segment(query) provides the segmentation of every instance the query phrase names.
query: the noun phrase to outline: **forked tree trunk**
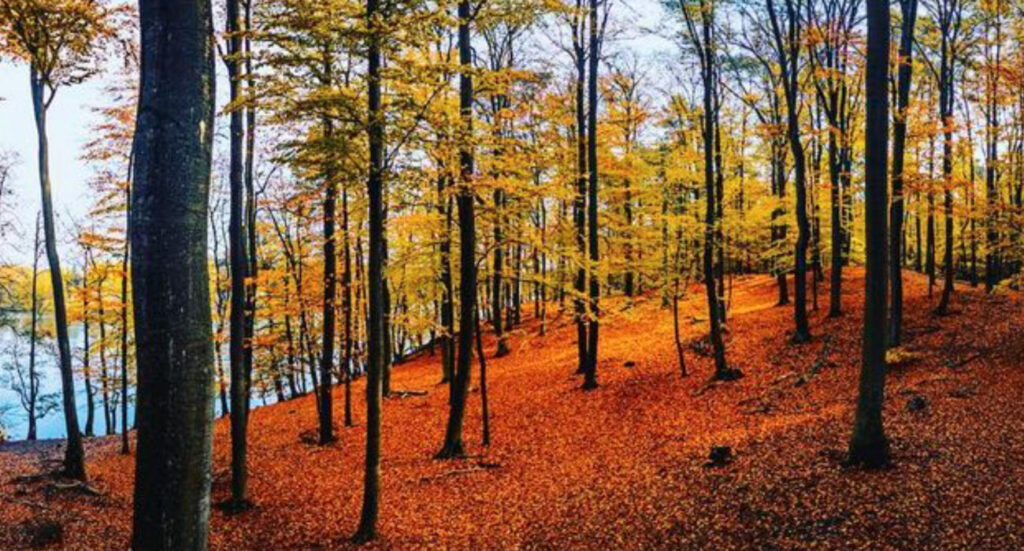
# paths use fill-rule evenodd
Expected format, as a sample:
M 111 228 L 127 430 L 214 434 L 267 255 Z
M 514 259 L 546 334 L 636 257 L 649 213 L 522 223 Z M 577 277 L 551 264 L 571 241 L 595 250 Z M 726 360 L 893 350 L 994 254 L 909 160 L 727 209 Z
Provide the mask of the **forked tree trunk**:
M 460 170 L 460 186 L 457 202 L 460 239 L 460 290 L 458 351 L 455 379 L 452 385 L 448 421 L 443 446 L 436 456 L 442 460 L 464 456 L 464 448 L 462 439 L 463 423 L 470 380 L 470 373 L 473 350 L 473 334 L 476 303 L 477 272 L 475 255 L 474 172 L 474 153 L 472 141 L 474 88 L 470 68 L 472 64 L 471 25 L 472 12 L 469 0 L 461 0 L 458 7 L 459 27 L 458 34 L 460 69 L 460 114 L 464 136 L 459 146 Z

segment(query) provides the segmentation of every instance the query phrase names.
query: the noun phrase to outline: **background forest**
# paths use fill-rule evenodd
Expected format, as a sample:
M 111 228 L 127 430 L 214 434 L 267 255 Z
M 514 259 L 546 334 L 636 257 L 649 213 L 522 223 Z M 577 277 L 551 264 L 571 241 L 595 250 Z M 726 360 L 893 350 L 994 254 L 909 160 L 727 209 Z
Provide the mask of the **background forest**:
M 508 396 L 487 398 L 497 381 L 528 389 L 573 375 L 573 401 L 622 390 L 623 372 L 649 360 L 688 385 L 675 399 L 701 401 L 700 416 L 766 415 L 780 407 L 767 388 L 801 388 L 840 355 L 863 369 L 828 389 L 844 407 L 846 464 L 876 469 L 893 460 L 882 426 L 886 372 L 933 357 L 953 370 L 1007 348 L 1024 258 L 1024 7 L 1016 0 L 665 0 L 637 3 L 612 0 L 198 0 L 128 4 L 105 0 L 0 0 L 0 60 L 26 77 L 35 127 L 16 128 L 0 120 L 0 131 L 32 145 L 33 159 L 0 150 L 0 439 L 62 438 L 60 479 L 49 487 L 103 500 L 123 490 L 135 512 L 132 545 L 140 550 L 207 547 L 211 476 L 219 514 L 238 518 L 271 508 L 258 462 L 271 427 L 289 427 L 288 441 L 309 449 L 342 447 L 365 464 L 345 491 L 362 495 L 356 541 L 377 539 L 381 471 L 389 469 L 388 437 L 429 439 L 417 457 L 460 462 L 453 476 L 513 468 L 509 456 L 489 457 L 492 425 L 515 413 Z M 103 85 L 86 145 L 77 153 L 83 204 L 52 193 L 49 136 L 67 131 L 48 113 L 86 81 Z M 423 541 L 460 548 L 569 545 L 566 540 L 449 540 L 437 533 Z M 695 444 L 712 469 L 732 464 L 735 446 L 717 437 Z M 414 400 L 434 405 L 428 434 L 409 411 L 394 414 L 409 425 L 389 426 L 388 410 Z M 612 542 L 585 533 L 576 546 L 673 547 L 677 540 Z M 553 408 L 533 424 L 557 423 L 560 395 L 521 403 L 520 408 Z M 982 332 L 994 328 L 965 352 L 958 333 L 936 344 L 945 331 Z M 135 466 L 135 480 L 116 481 L 109 460 Z M 213 547 L 247 546 L 256 541 L 214 535 Z M 918 412 L 933 406 L 914 389 L 907 408 Z M 100 485 L 89 474 L 94 449 L 102 456 Z M 720 413 L 712 392 L 738 392 Z M 350 433 L 365 430 L 365 454 Z M 297 547 L 342 544 L 294 540 Z

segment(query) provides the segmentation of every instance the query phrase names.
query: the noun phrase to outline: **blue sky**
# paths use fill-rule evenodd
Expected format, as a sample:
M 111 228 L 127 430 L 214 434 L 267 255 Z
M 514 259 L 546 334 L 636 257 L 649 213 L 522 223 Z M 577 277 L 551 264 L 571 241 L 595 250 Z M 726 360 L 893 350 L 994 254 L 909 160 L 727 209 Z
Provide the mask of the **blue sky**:
M 87 170 L 79 157 L 89 136 L 90 126 L 95 120 L 90 108 L 102 105 L 102 80 L 96 79 L 74 87 L 60 90 L 50 109 L 49 119 L 50 165 L 55 212 L 64 219 L 69 214 L 78 218 L 84 214 L 88 203 Z M 19 159 L 13 179 L 14 197 L 7 200 L 14 202 L 14 212 L 21 228 L 29 228 L 40 204 L 36 158 L 37 149 L 27 66 L 0 62 L 0 130 L 0 150 L 15 152 Z M 4 243 L 0 253 L 0 259 L 18 262 L 29 257 L 31 243 Z

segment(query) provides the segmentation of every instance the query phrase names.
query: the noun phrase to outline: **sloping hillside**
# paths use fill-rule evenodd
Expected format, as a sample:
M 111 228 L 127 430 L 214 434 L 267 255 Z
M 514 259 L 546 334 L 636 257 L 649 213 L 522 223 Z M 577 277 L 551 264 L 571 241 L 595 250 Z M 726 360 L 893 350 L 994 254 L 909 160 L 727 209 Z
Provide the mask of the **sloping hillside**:
M 543 337 L 533 321 L 512 333 L 510 356 L 487 359 L 493 445 L 482 449 L 479 392 L 473 393 L 466 430 L 472 457 L 451 463 L 432 460 L 443 438 L 448 392 L 439 384 L 439 357 L 424 356 L 395 369 L 392 386 L 400 393 L 385 402 L 381 540 L 372 549 L 603 549 L 860 548 L 886 542 L 894 548 L 1018 548 L 1024 536 L 1018 512 L 1024 508 L 1024 378 L 1021 298 L 1013 293 L 990 295 L 959 288 L 951 317 L 935 318 L 923 277 L 906 275 L 907 346 L 894 354 L 887 390 L 886 425 L 893 445 L 894 467 L 881 472 L 850 471 L 840 466 L 850 428 L 858 368 L 862 270 L 850 269 L 845 284 L 845 317 L 826 319 L 826 285 L 820 288 L 822 307 L 812 315 L 813 343 L 796 346 L 787 343 L 793 310 L 774 306 L 775 287 L 767 276 L 735 280 L 727 338 L 729 361 L 746 374 L 741 380 L 708 386 L 711 362 L 687 346 L 688 377 L 681 377 L 672 335 L 672 317 L 655 296 L 627 308 L 624 302 L 608 303 L 608 321 L 602 325 L 598 391 L 580 392 L 570 314 L 555 318 Z M 257 508 L 232 517 L 215 509 L 212 521 L 213 549 L 345 548 L 358 520 L 364 445 L 362 383 L 353 389 L 356 427 L 339 429 L 340 441 L 325 448 L 303 442 L 302 435 L 316 426 L 313 397 L 255 410 L 251 419 L 251 490 Z M 99 497 L 11 478 L 35 472 L 54 447 L 0 446 L 0 548 L 26 548 L 41 526 L 60 524 L 64 547 L 76 549 L 126 549 L 130 527 L 133 458 L 117 455 L 117 443 L 100 439 L 89 444 L 90 472 Z M 216 428 L 214 500 L 228 496 L 228 423 L 219 421 Z M 691 343 L 701 338 L 703 296 L 696 292 L 682 305 L 684 338 Z M 730 446 L 734 459 L 723 466 L 707 465 L 711 446 Z

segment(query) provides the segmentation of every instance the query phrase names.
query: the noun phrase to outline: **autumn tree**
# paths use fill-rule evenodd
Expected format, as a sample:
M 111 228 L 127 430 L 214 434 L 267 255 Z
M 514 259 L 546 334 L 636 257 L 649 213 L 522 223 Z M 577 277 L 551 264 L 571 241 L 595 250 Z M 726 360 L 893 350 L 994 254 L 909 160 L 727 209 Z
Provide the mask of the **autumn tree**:
M 787 135 L 793 160 L 797 228 L 798 232 L 795 250 L 794 312 L 795 326 L 793 341 L 798 343 L 810 340 L 810 332 L 807 311 L 807 253 L 810 236 L 810 226 L 807 207 L 807 165 L 800 124 L 800 113 L 802 98 L 801 78 L 802 24 L 800 17 L 806 0 L 784 0 L 781 8 L 776 6 L 776 0 L 765 0 L 776 59 L 778 64 L 785 101 Z
M 459 176 L 457 202 L 460 245 L 459 329 L 455 378 L 452 385 L 448 421 L 443 446 L 436 456 L 441 459 L 459 458 L 465 454 L 462 438 L 463 423 L 469 387 L 473 347 L 473 335 L 477 285 L 474 176 L 475 172 L 473 134 L 474 93 L 472 63 L 471 27 L 477 10 L 469 0 L 460 0 L 458 10 L 459 90 L 459 104 L 461 125 L 459 138 Z
M 59 89 L 83 82 L 96 72 L 102 43 L 112 36 L 110 9 L 97 0 L 2 0 L 0 4 L 0 28 L 6 53 L 29 65 L 29 76 L 38 145 L 37 162 L 41 193 L 42 223 L 53 294 L 54 319 L 59 357 L 67 442 L 64 461 L 64 475 L 82 480 L 86 478 L 82 441 L 77 415 L 63 276 L 57 243 L 49 168 L 49 146 L 47 130 L 47 113 Z
M 369 260 L 368 264 L 369 310 L 367 322 L 368 374 L 366 387 L 367 431 L 363 499 L 359 526 L 354 537 L 357 541 L 364 542 L 376 539 L 379 504 L 381 441 L 382 378 L 384 366 L 383 296 L 384 292 L 383 271 L 384 194 L 385 142 L 381 71 L 383 31 L 386 20 L 379 0 L 366 0 L 366 26 L 368 38 L 368 68 L 367 72 L 368 98 L 367 127 L 369 147 L 369 168 L 367 181 L 369 233 Z
M 722 332 L 722 310 L 716 283 L 716 264 L 718 257 L 716 250 L 717 225 L 721 222 L 716 220 L 719 189 L 716 185 L 718 165 L 715 160 L 715 145 L 719 131 L 720 86 L 719 45 L 717 40 L 715 24 L 716 7 L 712 0 L 700 0 L 696 2 L 680 2 L 675 5 L 685 24 L 685 32 L 690 45 L 697 54 L 700 64 L 703 105 L 701 128 L 702 135 L 705 208 L 704 223 L 703 272 L 708 308 L 709 333 L 715 364 L 714 378 L 723 380 L 732 377 L 725 358 L 725 347 Z

